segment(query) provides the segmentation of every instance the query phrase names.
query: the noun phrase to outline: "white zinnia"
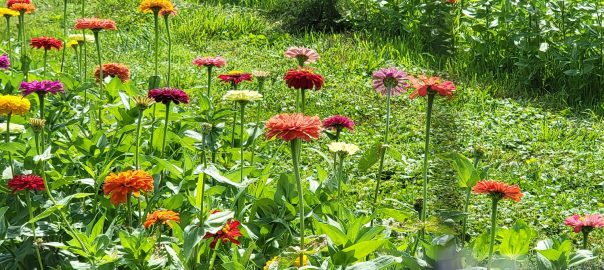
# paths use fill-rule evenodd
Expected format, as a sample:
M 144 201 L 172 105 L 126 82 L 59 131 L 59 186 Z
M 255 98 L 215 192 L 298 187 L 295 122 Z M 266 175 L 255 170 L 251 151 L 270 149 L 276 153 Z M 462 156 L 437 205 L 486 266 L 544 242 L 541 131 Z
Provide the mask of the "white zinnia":
M 341 142 L 333 142 L 328 145 L 328 147 L 331 152 L 338 153 L 345 153 L 348 155 L 352 155 L 359 151 L 359 147 L 357 145 L 353 144 L 349 144 Z
M 259 93 L 257 91 L 245 90 L 230 90 L 224 95 L 223 99 L 226 100 L 230 101 L 247 102 L 261 100 L 263 96 Z
M 13 134 L 22 133 L 25 131 L 25 127 L 23 125 L 17 124 L 10 124 L 10 130 L 9 132 Z M 6 123 L 0 123 L 0 134 L 4 134 L 6 131 Z

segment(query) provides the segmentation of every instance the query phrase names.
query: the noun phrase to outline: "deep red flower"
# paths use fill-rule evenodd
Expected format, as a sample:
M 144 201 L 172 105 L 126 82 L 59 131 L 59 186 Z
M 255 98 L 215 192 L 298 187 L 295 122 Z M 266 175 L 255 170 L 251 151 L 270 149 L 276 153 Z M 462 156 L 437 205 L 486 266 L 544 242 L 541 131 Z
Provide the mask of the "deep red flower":
M 7 3 L 7 7 L 10 8 L 15 4 L 19 3 L 24 4 L 31 4 L 31 0 L 8 0 Z
M 15 175 L 12 179 L 8 181 L 8 186 L 14 191 L 12 192 L 17 192 L 23 190 L 37 191 L 41 191 L 45 190 L 44 182 L 42 178 L 39 176 L 31 174 L 26 175 Z
M 240 222 L 236 220 L 229 220 L 222 229 L 214 233 L 207 232 L 203 238 L 206 239 L 212 238 L 212 241 L 209 246 L 213 249 L 216 245 L 219 240 L 222 240 L 225 245 L 229 241 L 237 245 L 241 243 L 236 239 L 240 236 L 242 236 L 241 232 L 239 228 Z
M 323 120 L 323 127 L 327 129 L 336 130 L 340 130 L 340 131 L 345 128 L 352 132 L 354 129 L 355 124 L 352 120 L 347 117 L 339 115 L 335 115 L 327 118 Z
M 509 199 L 518 202 L 520 201 L 524 194 L 521 191 L 518 185 L 509 185 L 503 182 L 496 181 L 492 180 L 481 180 L 473 187 L 472 191 L 477 194 L 486 194 L 496 199 Z
M 424 75 L 420 75 L 418 79 L 412 76 L 408 76 L 407 79 L 411 82 L 412 86 L 415 90 L 410 96 L 410 99 L 413 99 L 419 95 L 423 97 L 427 95 L 429 91 L 433 91 L 444 97 L 452 98 L 453 94 L 456 89 L 456 87 L 453 82 L 449 81 L 444 81 L 439 77 L 428 77 Z
M 234 86 L 236 86 L 243 81 L 252 81 L 252 74 L 239 71 L 231 71 L 227 73 L 219 75 L 218 77 L 221 81 L 226 83 L 230 83 Z
M 322 128 L 322 122 L 318 116 L 306 116 L 300 113 L 294 114 L 287 114 L 285 113 L 276 115 L 267 121 L 266 126 L 267 129 L 266 138 L 269 139 L 276 137 L 285 141 L 290 141 L 296 139 L 301 139 L 305 141 L 309 141 L 313 139 L 318 139 Z
M 187 104 L 189 103 L 189 97 L 187 93 L 182 90 L 174 88 L 161 88 L 157 89 L 149 90 L 148 97 L 153 98 L 156 102 L 160 102 L 167 105 L 171 102 L 178 104 L 182 103 Z
M 31 41 L 30 45 L 32 48 L 49 50 L 53 49 L 60 50 L 63 46 L 63 44 L 61 40 L 51 37 L 47 37 L 43 36 L 43 37 L 32 38 Z
M 284 79 L 288 87 L 296 89 L 304 89 L 306 90 L 311 89 L 319 90 L 323 87 L 324 79 L 320 74 L 314 73 L 312 69 L 303 68 L 301 69 L 296 69 L 290 70 L 285 74 Z

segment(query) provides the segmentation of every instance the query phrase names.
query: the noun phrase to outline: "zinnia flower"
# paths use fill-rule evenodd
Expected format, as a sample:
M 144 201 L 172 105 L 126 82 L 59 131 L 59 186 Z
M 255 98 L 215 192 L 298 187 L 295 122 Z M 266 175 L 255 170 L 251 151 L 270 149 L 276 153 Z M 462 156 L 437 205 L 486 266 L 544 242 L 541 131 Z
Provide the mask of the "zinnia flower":
M 352 120 L 347 117 L 339 115 L 335 115 L 327 118 L 323 120 L 323 127 L 327 129 L 334 130 L 338 130 L 347 129 L 352 132 L 353 131 L 354 131 L 355 124 Z
M 41 191 L 45 190 L 44 182 L 42 178 L 39 176 L 31 174 L 26 175 L 15 175 L 12 179 L 8 181 L 8 187 L 14 192 L 25 190 L 34 191 Z
M 29 100 L 19 96 L 7 95 L 0 95 L 0 115 L 6 115 L 10 114 L 15 115 L 23 115 L 29 111 L 31 105 Z
M 110 30 L 117 30 L 116 23 L 112 20 L 108 19 L 90 18 L 79 18 L 81 19 L 76 19 L 75 25 L 75 29 L 79 30 L 88 29 L 93 30 L 91 31 Z
M 377 91 L 383 95 L 388 95 L 387 89 L 390 88 L 390 93 L 393 97 L 405 92 L 408 86 L 406 82 L 407 73 L 402 70 L 398 69 L 394 67 L 388 68 L 383 68 L 374 72 L 373 75 L 373 86 Z
M 213 67 L 220 68 L 226 65 L 226 61 L 223 57 L 217 56 L 219 57 L 197 57 L 197 58 L 193 60 L 193 64 L 199 67 Z
M 342 153 L 348 155 L 352 155 L 359 151 L 359 147 L 357 145 L 340 142 L 333 142 L 328 145 L 328 149 L 332 152 L 337 153 Z
M 207 232 L 203 238 L 206 239 L 212 238 L 212 241 L 209 246 L 213 249 L 216 245 L 219 240 L 222 240 L 225 245 L 229 241 L 239 246 L 240 242 L 236 239 L 240 236 L 242 236 L 241 232 L 239 228 L 240 222 L 236 220 L 229 220 L 222 229 L 214 233 Z
M 173 211 L 167 210 L 157 210 L 152 213 L 148 214 L 146 220 L 143 224 L 145 228 L 148 228 L 158 223 L 162 224 L 167 225 L 171 228 L 172 225 L 168 222 L 170 221 L 174 221 L 173 222 L 179 223 L 180 221 L 179 213 Z
M 261 100 L 263 96 L 256 91 L 246 90 L 230 90 L 224 95 L 223 99 L 225 100 L 239 102 L 243 102 L 245 103 L 253 101 Z
M 174 8 L 173 4 L 169 1 L 165 0 L 143 0 L 140 5 L 139 8 L 141 12 L 146 13 L 158 12 L 162 10 L 173 10 Z
M 32 93 L 36 93 L 39 95 L 45 95 L 48 93 L 55 94 L 60 92 L 64 94 L 64 89 L 63 84 L 59 81 L 34 81 L 30 82 L 22 82 L 20 86 L 23 96 L 26 96 Z
M 427 95 L 429 91 L 433 91 L 439 94 L 439 95 L 451 98 L 456 88 L 452 81 L 444 81 L 439 77 L 429 77 L 422 75 L 417 78 L 410 76 L 407 77 L 410 82 L 415 90 L 410 96 L 411 99 L 413 99 L 419 95 L 423 97 Z
M 40 132 L 44 128 L 46 121 L 45 119 L 33 118 L 29 118 L 28 122 L 29 122 L 34 132 L 36 133 Z
M 322 124 L 320 118 L 317 116 L 306 116 L 300 113 L 292 114 L 287 114 L 285 113 L 276 115 L 267 121 L 266 126 L 267 131 L 266 138 L 269 139 L 276 137 L 283 140 L 288 141 L 296 139 L 301 139 L 308 142 L 313 139 L 318 139 L 322 128 Z
M 91 42 L 91 43 L 95 41 L 95 39 L 93 35 L 85 34 L 70 34 L 69 37 L 70 41 L 71 40 L 77 41 L 80 45 L 85 43 L 86 42 Z
M 140 192 L 148 192 L 153 190 L 153 178 L 147 172 L 139 170 L 121 172 L 117 174 L 111 172 L 105 179 L 103 190 L 105 195 L 110 195 L 110 202 L 115 205 L 127 202 L 128 196 L 130 193 L 136 197 L 140 196 Z
M 12 17 L 19 16 L 20 14 L 19 12 L 8 8 L 0 8 L 0 15 L 6 17 Z
M 303 68 L 305 69 L 300 69 L 290 70 L 285 74 L 284 79 L 288 87 L 296 89 L 302 89 L 306 90 L 311 89 L 320 90 L 322 87 L 324 82 L 324 78 L 319 74 L 314 73 L 311 69 Z
M 253 70 L 252 73 L 253 77 L 257 78 L 255 79 L 263 80 L 269 77 L 270 77 L 270 72 L 261 70 Z
M 17 134 L 22 133 L 25 131 L 25 127 L 23 125 L 17 124 L 10 124 L 10 128 L 9 133 L 13 134 Z M 6 123 L 0 123 L 0 134 L 5 134 L 6 132 Z
M 573 230 L 576 234 L 584 230 L 588 232 L 595 228 L 599 228 L 604 227 L 604 217 L 598 214 L 587 214 L 583 217 L 577 214 L 574 214 L 566 219 L 564 222 L 565 225 L 575 228 Z
M 263 269 L 264 270 L 268 270 L 272 268 L 273 269 L 279 269 L 279 259 L 281 259 L 277 256 L 274 257 L 268 261 L 266 263 Z
M 132 98 L 134 101 L 136 105 L 140 110 L 144 110 L 148 108 L 155 103 L 155 100 L 149 97 L 145 96 L 136 96 Z
M 172 16 L 176 16 L 178 12 L 179 11 L 175 8 L 171 8 L 173 9 L 164 9 L 160 10 L 159 15 L 164 16 L 162 17 Z
M 284 55 L 289 58 L 292 58 L 297 59 L 300 65 L 314 63 L 320 58 L 319 54 L 315 51 L 311 49 L 302 47 L 290 47 L 285 51 Z
M 71 48 L 76 49 L 79 45 L 79 44 L 77 40 L 69 40 L 66 44 L 66 46 L 67 48 Z
M 7 7 L 9 8 L 13 6 L 15 4 L 21 3 L 22 4 L 31 4 L 31 0 L 8 0 L 7 3 Z
M 473 187 L 472 191 L 477 194 L 486 194 L 498 200 L 501 199 L 509 199 L 514 201 L 519 202 L 524 194 L 521 191 L 518 185 L 509 185 L 505 183 L 497 181 L 491 180 L 481 180 Z
M 32 38 L 30 44 L 32 48 L 49 50 L 53 49 L 60 50 L 63 46 L 62 41 L 58 39 L 51 37 L 47 37 L 43 36 L 43 37 Z
M 10 9 L 18 12 L 22 12 L 28 14 L 32 13 L 36 8 L 33 4 L 29 3 L 16 3 L 14 4 L 13 4 L 9 7 Z
M 7 54 L 5 52 L 4 54 L 0 56 L 0 69 L 4 69 L 5 70 L 9 68 L 10 66 L 10 60 Z
M 243 81 L 252 81 L 252 75 L 249 73 L 245 73 L 241 71 L 231 71 L 227 73 L 219 75 L 218 77 L 221 81 L 226 83 L 230 83 L 235 87 L 240 83 Z
M 130 72 L 127 66 L 117 63 L 108 63 L 102 65 L 102 70 L 104 78 L 102 79 L 109 77 L 118 77 L 122 82 L 126 82 L 130 80 Z M 97 67 L 95 71 L 94 75 L 98 83 L 99 81 L 100 83 L 100 71 L 98 67 Z
M 148 97 L 153 98 L 156 102 L 160 102 L 167 105 L 171 102 L 177 104 L 181 103 L 188 104 L 189 102 L 189 97 L 187 93 L 182 90 L 174 88 L 160 88 L 158 89 L 153 89 L 148 92 Z

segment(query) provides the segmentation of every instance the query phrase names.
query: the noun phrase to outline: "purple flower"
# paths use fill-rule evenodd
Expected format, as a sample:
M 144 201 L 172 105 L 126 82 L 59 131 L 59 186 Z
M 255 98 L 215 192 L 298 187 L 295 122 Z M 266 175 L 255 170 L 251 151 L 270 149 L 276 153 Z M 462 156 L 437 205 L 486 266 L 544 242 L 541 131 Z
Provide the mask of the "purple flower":
M 181 103 L 188 104 L 189 102 L 189 97 L 187 93 L 182 90 L 174 88 L 160 88 L 158 89 L 153 89 L 148 92 L 148 97 L 153 98 L 156 102 L 160 102 L 167 105 L 171 102 L 177 104 Z
M 323 127 L 327 129 L 336 130 L 348 129 L 350 132 L 354 131 L 355 124 L 352 120 L 347 117 L 339 115 L 335 115 L 327 118 L 323 120 Z
M 389 87 L 391 91 L 391 95 L 395 96 L 399 95 L 407 90 L 408 85 L 406 81 L 407 73 L 394 67 L 389 68 L 383 68 L 373 73 L 373 86 L 377 91 L 383 95 L 387 95 L 387 90 Z
M 10 67 L 10 60 L 7 54 L 6 53 L 0 56 L 0 69 L 6 70 L 7 69 Z
M 22 96 L 26 96 L 32 93 L 36 93 L 39 95 L 45 95 L 48 93 L 55 94 L 59 92 L 64 93 L 64 87 L 60 81 L 34 81 L 30 82 L 21 82 L 20 88 L 22 91 Z

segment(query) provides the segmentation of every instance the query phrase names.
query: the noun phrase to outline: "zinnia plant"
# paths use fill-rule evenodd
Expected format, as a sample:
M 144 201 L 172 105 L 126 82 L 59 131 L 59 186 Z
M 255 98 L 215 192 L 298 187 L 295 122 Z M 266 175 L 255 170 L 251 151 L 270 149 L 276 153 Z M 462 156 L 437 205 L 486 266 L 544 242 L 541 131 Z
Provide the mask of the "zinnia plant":
M 310 141 L 319 138 L 322 127 L 321 119 L 317 116 L 308 116 L 298 113 L 296 114 L 282 114 L 276 115 L 267 121 L 266 126 L 267 131 L 266 136 L 267 139 L 277 138 L 289 143 L 292 155 L 294 177 L 297 182 L 298 192 L 298 201 L 300 224 L 300 251 L 304 250 L 304 234 L 305 227 L 304 220 L 305 216 L 304 211 L 304 200 L 302 184 L 302 180 L 300 174 L 299 162 L 300 158 L 301 141 Z M 303 259 L 301 254 L 301 260 Z
M 20 88 L 24 97 L 29 95 L 33 93 L 37 94 L 38 99 L 39 103 L 39 119 L 46 119 L 44 111 L 45 109 L 45 98 L 47 94 L 51 94 L 64 93 L 64 88 L 63 84 L 59 81 L 33 81 L 31 82 L 21 82 Z M 42 129 L 41 134 L 41 142 L 42 148 L 45 148 L 45 144 L 44 129 Z
M 428 184 L 428 172 L 429 150 L 431 119 L 433 103 L 435 95 L 437 94 L 451 98 L 456 88 L 456 86 L 450 81 L 444 81 L 438 77 L 428 77 L 421 75 L 419 79 L 412 76 L 407 77 L 415 91 L 410 96 L 411 100 L 418 96 L 428 96 L 426 116 L 425 142 L 424 149 L 423 172 L 423 197 L 421 213 L 421 220 L 425 221 L 427 217 L 427 206 L 428 196 L 427 192 Z
M 334 175 L 335 175 L 337 180 L 338 186 L 338 213 L 340 208 L 342 195 L 342 189 L 341 187 L 344 179 L 343 174 L 344 162 L 345 158 L 354 154 L 359 151 L 359 147 L 357 145 L 340 142 L 333 142 L 328 145 L 328 150 L 335 154 L 336 158 L 337 159 L 333 161 L 336 163 Z M 338 160 L 339 158 L 339 162 L 335 161 Z
M 47 57 L 48 51 L 53 49 L 60 50 L 63 46 L 63 44 L 61 40 L 51 37 L 39 37 L 37 38 L 32 38 L 30 44 L 31 47 L 37 49 L 43 49 L 44 51 L 43 62 L 43 74 L 46 74 L 47 66 Z
M 303 68 L 290 70 L 285 74 L 284 79 L 288 87 L 295 89 L 300 90 L 300 104 L 297 104 L 303 114 L 305 111 L 305 92 L 312 89 L 319 90 L 323 87 L 324 79 L 320 74 L 314 73 L 313 69 Z
M 1 69 L 5 70 L 10 68 L 10 59 L 8 55 L 8 54 L 5 53 L 0 56 L 0 69 Z
M 9 52 L 9 58 L 11 57 L 10 53 L 12 53 L 11 34 L 10 27 L 10 20 L 12 17 L 16 17 L 20 15 L 21 14 L 17 11 L 7 8 L 0 8 L 0 15 L 2 15 L 6 20 L 6 33 L 7 43 L 8 47 L 7 52 Z
M 142 123 L 142 118 L 146 109 L 155 104 L 155 102 L 152 98 L 145 96 L 136 96 L 132 98 L 134 100 L 139 112 L 137 122 L 136 136 L 135 158 L 135 167 L 137 170 L 140 169 L 139 157 L 140 153 L 139 148 L 140 150 L 140 138 Z
M 210 248 L 214 250 L 210 262 L 209 269 L 214 269 L 214 264 L 216 256 L 216 250 L 220 245 L 221 243 L 226 244 L 229 242 L 233 243 L 235 245 L 239 245 L 240 243 L 237 238 L 243 235 L 241 233 L 239 227 L 241 223 L 239 221 L 231 219 L 227 221 L 223 228 L 215 232 L 206 232 L 204 239 L 212 239 L 210 244 Z M 213 212 L 219 212 L 217 209 Z
M 161 240 L 162 229 L 162 225 L 166 225 L 170 228 L 172 228 L 172 222 L 176 223 L 180 223 L 180 217 L 179 213 L 169 210 L 157 210 L 147 215 L 146 220 L 144 223 L 144 226 L 147 230 L 153 226 L 157 226 L 157 238 L 156 242 L 158 247 L 160 246 Z
M 163 136 L 163 138 L 160 155 L 162 157 L 164 157 L 164 153 L 167 135 L 169 114 L 170 110 L 170 104 L 173 103 L 177 105 L 181 103 L 185 104 L 189 104 L 189 97 L 187 93 L 182 90 L 174 88 L 161 88 L 157 89 L 149 90 L 148 97 L 154 99 L 158 103 L 163 103 L 166 107 Z
M 214 68 L 221 68 L 225 66 L 226 65 L 226 61 L 223 57 L 217 56 L 219 57 L 197 57 L 197 58 L 193 60 L 193 64 L 201 68 L 205 67 L 207 70 L 207 77 L 208 75 L 207 84 L 207 94 L 206 94 L 208 99 L 211 98 L 211 90 L 212 72 Z
M 251 147 L 252 149 L 251 161 L 249 162 L 253 165 L 254 164 L 255 150 L 254 146 L 256 141 L 255 139 L 259 129 L 260 124 L 261 106 L 262 102 L 258 102 L 256 105 L 256 113 L 254 130 L 252 134 L 252 138 L 253 138 Z M 257 80 L 258 84 L 257 90 L 259 94 L 263 92 L 265 81 L 270 77 L 270 73 L 267 71 L 256 70 L 252 72 L 253 77 Z
M 373 75 L 373 86 L 377 92 L 383 95 L 386 95 L 386 124 L 382 148 L 380 152 L 380 159 L 376 185 L 373 201 L 373 207 L 376 208 L 380 189 L 382 175 L 384 167 L 385 149 L 388 145 L 390 123 L 391 101 L 391 97 L 399 95 L 404 92 L 405 92 L 408 86 L 406 80 L 407 73 L 394 67 L 389 68 L 384 68 L 374 72 Z
M 318 53 L 314 50 L 308 48 L 302 47 L 290 47 L 285 51 L 284 55 L 289 58 L 296 59 L 298 62 L 299 67 L 303 67 L 305 63 L 306 64 L 315 63 L 320 57 Z
M 155 37 L 154 44 L 154 77 L 158 79 L 159 73 L 158 74 L 159 45 L 159 14 L 161 10 L 174 10 L 174 6 L 170 1 L 164 0 L 143 0 L 139 7 L 140 11 L 144 13 L 153 13 L 154 17 L 154 33 Z
M 121 172 L 117 174 L 111 173 L 106 177 L 103 188 L 104 194 L 110 196 L 110 202 L 116 206 L 123 203 L 126 203 L 128 214 L 128 225 L 132 226 L 132 217 L 131 204 L 129 200 L 132 195 L 138 198 L 141 192 L 148 192 L 153 191 L 153 184 L 154 182 L 152 176 L 147 172 L 140 170 L 135 170 L 133 171 L 129 171 Z
M 130 72 L 128 67 L 122 64 L 118 63 L 106 63 L 108 64 L 103 64 L 101 70 L 97 66 L 94 74 L 96 81 L 100 83 L 102 81 L 100 77 L 103 73 L 103 80 L 108 77 L 115 77 L 119 78 L 122 82 L 126 82 L 130 80 Z
M 604 217 L 598 214 L 587 214 L 583 216 L 577 215 L 579 214 L 575 214 L 565 219 L 564 224 L 571 227 L 573 227 L 574 233 L 583 233 L 583 240 L 582 249 L 588 249 L 588 241 L 590 232 L 597 228 L 601 228 L 604 227 Z
M 507 199 L 512 200 L 516 202 L 520 201 L 523 194 L 520 189 L 518 185 L 509 185 L 503 182 L 496 181 L 492 180 L 482 180 L 475 185 L 472 190 L 476 194 L 485 194 L 489 196 L 492 200 L 491 220 L 490 237 L 489 249 L 488 268 L 491 269 L 491 265 L 496 233 L 497 209 L 498 202 L 503 199 Z
M 31 106 L 29 100 L 18 96 L 8 95 L 0 95 L 0 115 L 6 115 L 6 120 L 5 143 L 9 144 L 10 140 L 10 124 L 12 115 L 22 115 L 26 114 L 29 110 Z M 14 174 L 14 171 L 12 159 L 12 155 L 10 151 L 8 151 L 9 163 L 11 170 L 11 174 Z
M 30 0 L 9 0 L 7 3 L 7 7 L 12 10 L 19 12 L 18 33 L 18 39 L 20 43 L 21 53 L 22 57 L 26 55 L 26 49 L 25 42 L 26 38 L 25 31 L 25 14 L 29 14 L 33 12 L 36 8 L 31 2 Z

